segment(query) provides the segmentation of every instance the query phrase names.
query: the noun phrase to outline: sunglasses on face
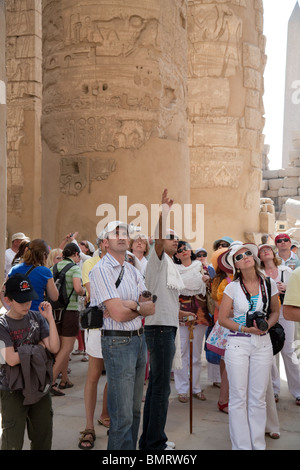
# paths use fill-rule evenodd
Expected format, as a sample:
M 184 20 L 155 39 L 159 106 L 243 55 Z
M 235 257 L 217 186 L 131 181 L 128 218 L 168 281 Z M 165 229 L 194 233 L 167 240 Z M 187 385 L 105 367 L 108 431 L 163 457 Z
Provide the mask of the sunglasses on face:
M 178 249 L 177 252 L 178 253 L 182 253 L 183 251 L 187 251 L 191 249 L 189 248 L 185 247 L 187 246 L 182 246 L 184 247 Z
M 168 234 L 167 236 L 166 234 L 166 239 L 170 240 L 174 240 L 178 241 L 179 240 L 178 236 L 172 234 Z
M 235 257 L 235 262 L 242 260 L 244 257 L 245 256 L 249 257 L 254 255 L 253 254 L 250 250 L 249 250 L 245 252 L 240 254 Z
M 217 247 L 217 248 L 224 247 L 228 247 L 229 245 L 229 244 L 225 242 L 222 242 L 218 244 Z
M 282 239 L 278 239 L 276 243 L 288 242 L 291 241 L 287 238 L 280 238 Z
M 205 253 L 198 253 L 196 256 L 197 258 L 202 257 L 207 257 L 207 254 Z

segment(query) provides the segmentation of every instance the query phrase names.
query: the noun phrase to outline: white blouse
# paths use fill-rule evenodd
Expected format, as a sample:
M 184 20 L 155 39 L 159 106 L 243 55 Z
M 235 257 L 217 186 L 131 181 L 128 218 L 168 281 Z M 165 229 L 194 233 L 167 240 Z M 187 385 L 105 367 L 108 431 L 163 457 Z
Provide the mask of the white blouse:
M 239 279 L 228 284 L 225 289 L 224 293 L 233 300 L 233 320 L 237 322 L 246 325 L 246 313 L 250 310 L 248 301 L 246 296 L 240 284 Z M 259 293 L 256 306 L 256 311 L 263 311 L 263 301 L 261 289 L 260 285 Z M 271 282 L 271 296 L 278 294 L 277 286 L 274 280 L 270 278 Z M 267 287 L 265 283 L 265 289 L 267 294 Z

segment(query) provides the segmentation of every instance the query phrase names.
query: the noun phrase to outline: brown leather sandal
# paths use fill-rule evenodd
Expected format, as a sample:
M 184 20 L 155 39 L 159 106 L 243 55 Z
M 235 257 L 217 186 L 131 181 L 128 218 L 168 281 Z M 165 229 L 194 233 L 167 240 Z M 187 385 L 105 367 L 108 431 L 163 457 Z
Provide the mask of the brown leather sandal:
M 89 450 L 93 448 L 94 446 L 94 442 L 96 438 L 96 437 L 94 429 L 86 429 L 83 431 L 79 433 L 83 436 L 81 438 L 80 436 L 78 447 L 81 449 L 85 450 Z M 83 445 L 84 443 L 88 443 L 90 445 Z

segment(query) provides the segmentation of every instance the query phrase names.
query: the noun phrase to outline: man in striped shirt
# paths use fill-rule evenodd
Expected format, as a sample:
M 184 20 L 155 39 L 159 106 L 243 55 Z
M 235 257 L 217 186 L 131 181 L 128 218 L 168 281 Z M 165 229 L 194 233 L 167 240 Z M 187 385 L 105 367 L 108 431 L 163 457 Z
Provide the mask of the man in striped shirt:
M 146 358 L 146 346 L 142 324 L 142 318 L 155 313 L 154 303 L 141 295 L 146 289 L 142 274 L 129 263 L 125 262 L 125 257 L 129 244 L 129 235 L 127 225 L 119 221 L 115 221 L 108 224 L 105 230 L 105 245 L 107 253 L 90 272 L 91 306 L 100 305 L 104 308 L 103 327 L 101 331 L 101 339 L 102 351 L 106 369 L 108 388 L 108 408 L 110 419 L 110 426 L 107 450 L 135 450 L 136 446 L 140 419 L 140 412 L 145 374 Z

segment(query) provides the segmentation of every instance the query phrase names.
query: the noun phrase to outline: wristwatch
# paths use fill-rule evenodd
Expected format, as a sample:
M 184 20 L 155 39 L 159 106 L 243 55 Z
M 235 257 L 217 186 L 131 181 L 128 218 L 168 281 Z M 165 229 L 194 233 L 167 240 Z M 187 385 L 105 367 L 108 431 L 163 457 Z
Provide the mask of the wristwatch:
M 137 303 L 135 311 L 138 313 L 139 313 L 141 307 L 140 306 L 139 302 L 136 301 L 136 305 Z

